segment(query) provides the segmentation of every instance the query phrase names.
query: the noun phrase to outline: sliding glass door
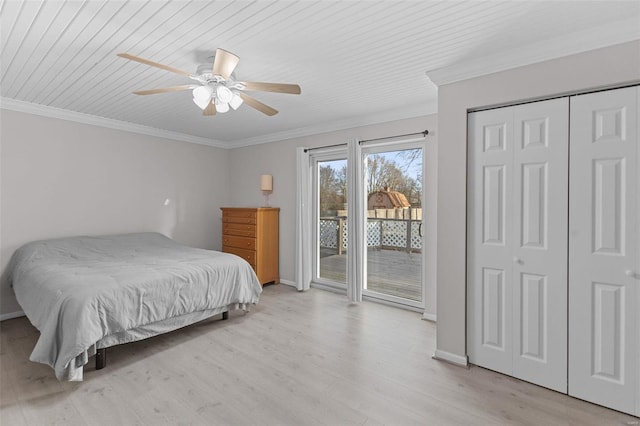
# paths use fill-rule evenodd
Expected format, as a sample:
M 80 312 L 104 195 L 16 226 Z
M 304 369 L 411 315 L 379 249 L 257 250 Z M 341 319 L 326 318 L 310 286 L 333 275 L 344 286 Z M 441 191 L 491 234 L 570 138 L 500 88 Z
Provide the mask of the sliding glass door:
M 314 195 L 313 199 L 315 244 L 314 245 L 314 281 L 330 286 L 346 288 L 348 239 L 346 194 L 347 184 L 347 163 L 346 152 L 341 151 L 325 153 L 312 156 L 313 168 L 313 181 Z
M 367 246 L 366 255 L 366 278 L 364 282 L 363 295 L 416 307 L 423 307 L 422 248 L 422 176 L 423 150 L 421 146 L 413 144 L 393 145 L 375 147 L 365 147 L 362 151 L 365 168 L 364 179 L 365 209 L 362 220 L 366 222 Z
M 424 308 L 423 285 L 422 213 L 423 203 L 423 142 L 397 142 L 377 145 L 361 146 L 361 153 L 347 165 L 347 148 L 339 147 L 324 151 L 317 151 L 310 155 L 313 242 L 312 283 L 341 289 L 360 288 L 363 296 L 416 308 Z M 364 203 L 356 207 L 347 205 L 347 194 L 351 187 L 356 195 L 355 199 Z M 347 167 L 360 167 L 359 173 L 352 174 L 358 182 L 348 181 Z M 348 225 L 351 215 L 355 215 L 356 219 Z M 360 272 L 349 273 L 349 267 Z M 355 252 L 361 259 L 354 260 Z M 350 232 L 349 226 L 356 226 Z

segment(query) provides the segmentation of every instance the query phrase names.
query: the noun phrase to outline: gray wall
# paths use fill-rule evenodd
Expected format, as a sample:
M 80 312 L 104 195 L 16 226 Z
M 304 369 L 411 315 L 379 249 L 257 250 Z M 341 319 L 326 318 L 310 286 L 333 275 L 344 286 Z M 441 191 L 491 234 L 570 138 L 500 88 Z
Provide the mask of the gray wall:
M 220 249 L 221 228 L 217 220 L 219 207 L 228 204 L 228 150 L 142 135 L 1 109 L 0 122 L 0 271 L 0 315 L 21 311 L 6 280 L 6 266 L 15 249 L 28 241 L 75 235 L 94 235 L 146 231 L 158 231 L 186 244 L 203 248 Z
M 427 139 L 425 186 L 426 208 L 427 267 L 428 273 L 427 282 L 435 283 L 436 186 L 437 169 L 437 115 L 421 117 L 320 134 L 261 145 L 250 146 L 231 150 L 229 159 L 230 171 L 230 206 L 260 206 L 264 202 L 259 186 L 260 174 L 272 174 L 274 190 L 270 198 L 271 206 L 280 207 L 280 275 L 283 280 L 293 282 L 295 278 L 295 223 L 296 201 L 296 147 L 317 147 L 343 143 L 351 138 L 366 139 L 418 132 L 427 129 L 431 132 Z M 427 301 L 427 312 L 435 315 L 435 284 L 429 288 L 425 297 Z
M 636 41 L 536 64 L 439 87 L 438 125 L 440 146 L 438 152 L 438 195 L 437 300 L 438 306 L 437 351 L 457 357 L 466 357 L 466 294 L 465 290 L 466 216 L 466 122 L 468 109 L 552 96 L 591 89 L 607 87 L 640 80 L 640 42 Z

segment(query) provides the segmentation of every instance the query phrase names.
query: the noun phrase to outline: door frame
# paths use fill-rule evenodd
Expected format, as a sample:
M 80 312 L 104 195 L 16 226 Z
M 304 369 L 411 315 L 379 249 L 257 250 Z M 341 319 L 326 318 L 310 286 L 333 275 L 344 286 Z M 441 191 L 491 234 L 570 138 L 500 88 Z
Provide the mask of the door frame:
M 347 167 L 349 167 L 347 159 L 347 148 L 346 147 L 335 147 L 319 150 L 311 154 L 309 158 L 312 174 L 310 177 L 312 190 L 311 197 L 312 246 L 312 270 L 311 279 L 312 283 L 324 287 L 335 290 L 346 291 L 348 283 L 348 273 L 345 277 L 345 283 L 340 282 L 320 277 L 320 255 L 318 242 L 319 238 L 319 171 L 318 164 L 323 161 L 342 160 L 347 161 Z M 347 179 L 347 190 L 349 190 L 349 184 Z
M 422 307 L 413 307 L 408 305 L 366 296 L 362 298 L 406 309 L 421 312 L 424 320 L 437 321 L 436 293 L 437 214 L 437 145 L 430 135 L 429 139 L 422 137 L 399 137 L 389 141 L 360 142 L 356 140 L 350 141 L 363 147 L 393 145 L 400 143 L 419 143 L 423 149 L 422 184 L 423 209 L 422 213 L 423 227 L 423 248 L 422 257 L 423 296 Z M 297 194 L 302 203 L 298 206 L 301 210 L 298 220 L 303 222 L 298 229 L 309 229 L 309 234 L 307 238 L 304 234 L 297 235 L 297 259 L 299 259 L 296 274 L 299 290 L 305 290 L 304 282 L 308 282 L 309 286 L 344 293 L 344 287 L 332 286 L 328 283 L 312 278 L 312 262 L 313 242 L 311 237 L 312 227 L 304 228 L 304 221 L 312 222 L 313 211 L 312 200 L 305 201 L 303 194 Z M 312 197 L 311 172 L 312 166 L 311 155 L 349 151 L 347 143 L 310 149 L 299 147 L 298 159 L 299 165 L 298 178 L 303 180 L 299 182 L 298 191 L 309 190 L 309 197 Z M 349 181 L 347 191 L 354 191 Z M 308 280 L 304 274 L 308 270 Z
M 367 249 L 363 250 L 363 262 L 364 266 L 363 287 L 362 292 L 364 297 L 368 299 L 379 301 L 412 309 L 425 311 L 425 297 L 427 289 L 426 282 L 426 232 L 423 232 L 421 239 L 421 252 L 420 256 L 421 260 L 420 276 L 421 284 L 421 301 L 416 301 L 395 296 L 372 291 L 365 288 L 368 276 L 366 267 L 367 263 Z M 425 207 L 425 179 L 426 147 L 423 138 L 409 140 L 372 143 L 363 144 L 361 148 L 361 157 L 358 164 L 366 165 L 366 156 L 392 151 L 399 151 L 413 149 L 422 149 L 422 155 L 421 205 Z M 365 167 L 363 171 L 363 181 L 355 184 L 366 185 L 368 181 L 367 168 Z M 425 214 L 425 209 L 422 207 L 421 222 L 423 225 L 423 229 L 426 229 Z M 362 191 L 364 197 L 363 206 L 367 205 L 367 195 L 365 190 Z M 366 219 L 366 217 L 362 217 L 359 219 Z

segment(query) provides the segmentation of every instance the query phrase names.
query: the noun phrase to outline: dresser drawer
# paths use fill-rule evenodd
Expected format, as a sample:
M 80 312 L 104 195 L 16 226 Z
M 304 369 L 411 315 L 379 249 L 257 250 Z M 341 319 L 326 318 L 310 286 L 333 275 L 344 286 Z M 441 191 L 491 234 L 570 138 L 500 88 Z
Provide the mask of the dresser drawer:
M 256 261 L 256 255 L 255 251 L 243 249 L 240 248 L 223 245 L 222 250 L 227 253 L 231 253 L 241 257 L 253 266 L 255 267 Z
M 227 235 L 223 235 L 223 239 L 222 242 L 224 246 L 227 246 L 249 250 L 255 250 L 256 246 L 256 242 L 255 238 Z
M 223 225 L 223 236 L 232 235 L 246 237 L 256 237 L 256 225 L 252 224 L 248 224 L 234 223 L 225 222 Z
M 250 224 L 256 224 L 256 219 L 254 218 L 243 217 L 231 216 L 232 217 L 223 216 L 223 223 L 229 223 Z
M 239 223 L 250 224 L 256 224 L 256 214 L 255 210 L 234 209 L 230 210 L 223 210 L 223 222 Z

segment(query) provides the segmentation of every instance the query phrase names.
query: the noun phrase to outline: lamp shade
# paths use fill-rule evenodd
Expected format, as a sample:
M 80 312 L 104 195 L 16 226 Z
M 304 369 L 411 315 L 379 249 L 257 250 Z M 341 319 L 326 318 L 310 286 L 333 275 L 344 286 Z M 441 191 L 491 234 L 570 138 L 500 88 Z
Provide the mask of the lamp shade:
M 227 87 L 222 85 L 218 85 L 216 89 L 216 98 L 222 103 L 228 103 L 232 100 L 233 96 L 233 92 L 228 88 Z
M 234 93 L 234 94 L 229 104 L 234 110 L 238 110 L 236 109 L 243 103 L 243 99 L 240 97 L 238 93 Z
M 209 104 L 211 101 L 211 99 L 203 99 L 194 97 L 193 100 L 194 103 L 200 108 L 204 110 Z
M 264 191 L 272 191 L 273 189 L 273 179 L 272 175 L 261 175 L 261 190 Z
M 228 104 L 223 102 L 218 99 L 215 100 L 216 111 L 221 113 L 225 113 L 229 111 L 229 106 Z
M 193 100 L 196 105 L 200 108 L 204 110 L 210 103 L 213 91 L 211 87 L 207 86 L 197 86 L 193 91 Z

